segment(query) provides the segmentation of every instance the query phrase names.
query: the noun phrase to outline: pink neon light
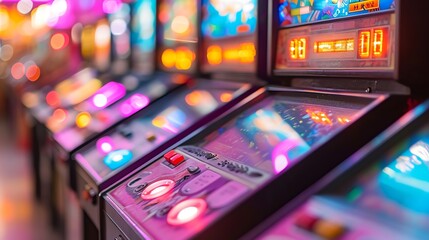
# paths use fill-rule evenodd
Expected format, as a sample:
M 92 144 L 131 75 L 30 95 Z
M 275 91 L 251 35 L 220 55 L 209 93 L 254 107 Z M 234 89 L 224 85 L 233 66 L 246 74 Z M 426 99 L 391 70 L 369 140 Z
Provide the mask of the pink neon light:
M 167 216 L 167 222 L 171 225 L 181 225 L 185 224 L 194 220 L 200 216 L 205 212 L 207 208 L 207 204 L 205 200 L 200 198 L 196 198 L 198 199 L 191 199 L 185 200 L 179 203 L 170 210 Z
M 104 0 L 103 3 L 103 11 L 108 14 L 111 14 L 116 12 L 120 9 L 122 4 L 121 0 Z
M 122 103 L 120 107 L 120 111 L 122 114 L 122 115 L 126 117 L 131 115 L 135 113 L 139 110 L 142 109 L 147 106 L 150 102 L 149 98 L 147 96 L 137 93 L 133 95 L 128 99 Z
M 98 151 L 104 154 L 106 154 L 112 151 L 114 147 L 114 143 L 113 139 L 107 136 L 106 136 L 104 137 L 103 137 L 98 140 L 97 140 L 96 144 Z
M 101 109 L 105 108 L 119 100 L 123 97 L 124 97 L 126 93 L 126 89 L 122 84 L 115 82 L 109 82 L 101 88 L 95 93 L 91 99 L 91 101 L 96 108 Z
M 175 182 L 174 181 L 169 179 L 164 179 L 166 180 L 161 180 L 153 183 L 146 187 L 146 189 L 142 192 L 141 197 L 142 199 L 147 200 L 155 199 L 164 195 L 171 191 L 174 187 L 175 186 Z

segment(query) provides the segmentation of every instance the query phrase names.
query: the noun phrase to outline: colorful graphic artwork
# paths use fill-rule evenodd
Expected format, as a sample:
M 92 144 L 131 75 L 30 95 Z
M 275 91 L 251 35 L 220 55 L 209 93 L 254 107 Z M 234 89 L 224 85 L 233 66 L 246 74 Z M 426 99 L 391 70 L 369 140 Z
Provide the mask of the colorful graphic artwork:
M 234 1 L 228 0 L 203 0 L 203 18 L 202 27 L 204 36 L 212 38 L 219 38 L 232 37 L 245 34 L 254 33 L 256 29 L 257 17 L 257 0 L 238 0 Z

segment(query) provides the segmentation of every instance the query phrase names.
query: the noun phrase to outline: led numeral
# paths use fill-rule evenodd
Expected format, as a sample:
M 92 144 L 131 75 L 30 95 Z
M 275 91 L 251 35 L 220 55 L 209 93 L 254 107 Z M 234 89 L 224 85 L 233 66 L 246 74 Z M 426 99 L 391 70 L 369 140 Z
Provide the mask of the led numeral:
M 383 30 L 379 29 L 375 29 L 377 30 L 374 30 L 374 35 L 373 33 L 374 38 L 373 43 L 373 51 L 374 57 L 378 57 L 382 56 L 383 52 L 383 44 L 384 34 Z
M 368 30 L 360 31 L 359 34 L 359 50 L 358 54 L 360 58 L 367 58 L 371 57 L 376 58 L 384 57 L 385 53 L 384 49 L 386 38 L 385 33 L 386 35 L 386 29 L 375 29 L 373 30 Z
M 299 39 L 294 39 L 290 41 L 290 58 L 293 59 L 306 59 L 306 52 L 307 42 L 305 38 L 301 38 Z
M 370 54 L 370 38 L 371 32 L 369 31 L 361 31 L 359 35 L 359 44 L 360 42 L 359 49 L 359 56 L 362 58 L 368 58 Z

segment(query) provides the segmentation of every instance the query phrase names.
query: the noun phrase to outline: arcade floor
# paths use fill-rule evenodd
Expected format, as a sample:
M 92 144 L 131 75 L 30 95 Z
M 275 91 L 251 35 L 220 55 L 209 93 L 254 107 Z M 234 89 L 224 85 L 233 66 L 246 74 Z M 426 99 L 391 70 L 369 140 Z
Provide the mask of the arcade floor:
M 40 205 L 34 201 L 31 180 L 31 171 L 27 148 L 24 143 L 18 144 L 17 140 L 13 138 L 14 134 L 7 127 L 5 119 L 5 113 L 0 110 L 0 240 L 53 240 L 60 239 L 56 233 L 52 231 L 49 225 L 48 218 Z

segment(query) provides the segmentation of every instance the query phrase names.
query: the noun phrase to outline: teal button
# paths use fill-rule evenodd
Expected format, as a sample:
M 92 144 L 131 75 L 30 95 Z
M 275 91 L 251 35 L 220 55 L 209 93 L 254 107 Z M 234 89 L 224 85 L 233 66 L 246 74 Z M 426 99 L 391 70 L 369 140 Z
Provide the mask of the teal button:
M 115 150 L 117 151 L 110 152 L 103 160 L 106 165 L 112 170 L 118 169 L 119 168 L 123 166 L 130 161 L 133 157 L 133 155 L 131 151 L 127 150 Z

